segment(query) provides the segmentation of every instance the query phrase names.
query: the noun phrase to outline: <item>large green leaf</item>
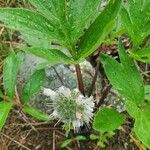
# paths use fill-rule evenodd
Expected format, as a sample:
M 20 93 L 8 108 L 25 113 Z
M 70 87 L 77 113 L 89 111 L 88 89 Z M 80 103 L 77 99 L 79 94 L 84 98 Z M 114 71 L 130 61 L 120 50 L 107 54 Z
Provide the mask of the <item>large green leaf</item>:
M 146 37 L 150 34 L 150 1 L 148 0 L 129 0 L 128 3 L 127 8 L 125 7 L 123 7 L 121 13 L 121 17 L 123 25 L 130 36 L 133 42 L 133 46 L 136 47 L 141 44 Z
M 52 22 L 40 14 L 32 11 L 20 8 L 0 8 L 0 20 L 5 23 L 6 26 L 10 28 L 18 30 L 23 33 L 31 36 L 36 38 L 49 40 L 58 41 L 65 37 L 64 36 L 63 34 L 59 34 L 56 26 L 53 25 L 53 22 Z
M 12 106 L 12 103 L 3 101 L 1 102 L 0 103 L 0 130 L 4 125 L 5 123 L 9 113 Z
M 117 15 L 121 4 L 121 0 L 110 0 L 109 4 L 108 4 L 104 10 L 96 19 L 93 23 L 85 33 L 82 38 L 79 44 L 78 59 L 82 60 L 83 59 L 89 55 L 98 48 L 101 43 L 109 32 L 113 29 L 114 25 L 114 21 Z
M 27 48 L 22 48 L 23 50 L 34 55 L 47 60 L 51 63 L 62 63 L 60 62 L 67 63 L 73 63 L 73 60 L 69 57 L 59 50 L 55 49 L 49 49 L 34 47 L 29 48 L 25 47 Z
M 103 108 L 101 109 L 96 113 L 93 124 L 93 128 L 101 132 L 107 132 L 112 131 L 118 129 L 125 120 L 124 116 L 115 110 L 111 108 Z
M 128 55 L 125 51 L 125 50 L 122 46 L 121 42 L 119 42 L 119 54 L 121 63 L 117 62 L 116 60 L 111 57 L 107 55 L 102 54 L 101 56 L 101 60 L 103 64 L 106 74 L 113 87 L 117 89 L 120 94 L 128 100 L 134 101 L 137 104 L 143 103 L 144 99 L 144 86 L 142 78 L 134 62 Z
M 11 53 L 4 61 L 3 72 L 3 78 L 4 88 L 6 92 L 7 96 L 10 96 L 8 97 L 13 98 L 15 89 L 17 75 L 19 67 L 19 61 L 17 55 L 15 53 Z
M 147 110 L 142 110 L 140 111 L 138 116 L 135 118 L 134 130 L 136 134 L 136 135 L 142 142 L 147 148 L 150 148 L 150 110 L 148 109 L 149 110 L 145 109 Z
M 101 0 L 70 0 L 69 7 L 70 5 L 69 10 L 70 17 L 69 15 L 69 20 L 71 27 L 71 34 L 73 38 L 74 41 L 77 41 L 78 39 L 83 33 L 84 28 L 86 27 L 88 23 L 92 23 L 97 16 L 99 11 L 98 11 Z
M 24 103 L 28 102 L 33 95 L 38 92 L 38 91 L 43 84 L 45 80 L 45 73 L 44 69 L 39 70 L 35 71 L 26 83 L 23 89 L 22 96 L 22 100 Z
M 66 7 L 65 0 L 45 0 L 47 1 L 43 0 L 29 0 L 30 3 L 41 13 L 48 19 L 51 21 L 53 21 L 55 25 L 59 25 L 59 27 L 62 20 L 65 16 L 65 11 Z
M 50 116 L 46 114 L 45 114 L 38 110 L 34 108 L 29 106 L 25 106 L 23 109 L 24 112 L 39 120 L 46 121 L 47 121 L 51 120 Z
M 49 1 L 41 0 L 29 0 L 32 5 L 36 7 L 35 8 L 49 20 L 51 21 L 56 28 L 55 27 L 56 32 L 54 33 L 58 33 L 59 39 L 59 43 L 64 46 L 70 49 L 70 48 L 72 44 L 72 38 L 70 34 L 70 27 L 68 19 L 69 17 L 68 18 L 67 8 L 68 2 L 67 2 L 64 0 L 47 0 Z

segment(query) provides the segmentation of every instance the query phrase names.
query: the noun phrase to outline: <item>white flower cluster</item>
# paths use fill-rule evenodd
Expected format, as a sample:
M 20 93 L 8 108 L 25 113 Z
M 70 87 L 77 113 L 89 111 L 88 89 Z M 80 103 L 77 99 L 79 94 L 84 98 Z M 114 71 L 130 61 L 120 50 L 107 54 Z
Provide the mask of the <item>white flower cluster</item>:
M 69 124 L 73 127 L 76 132 L 78 132 L 81 126 L 85 125 L 89 126 L 89 124 L 93 116 L 94 105 L 94 101 L 92 96 L 90 97 L 85 97 L 76 89 L 72 91 L 69 89 L 63 86 L 56 91 L 56 92 L 50 89 L 44 88 L 43 93 L 44 95 L 49 96 L 52 100 L 52 101 L 51 105 L 53 110 L 52 117 L 55 119 L 61 120 L 64 124 Z

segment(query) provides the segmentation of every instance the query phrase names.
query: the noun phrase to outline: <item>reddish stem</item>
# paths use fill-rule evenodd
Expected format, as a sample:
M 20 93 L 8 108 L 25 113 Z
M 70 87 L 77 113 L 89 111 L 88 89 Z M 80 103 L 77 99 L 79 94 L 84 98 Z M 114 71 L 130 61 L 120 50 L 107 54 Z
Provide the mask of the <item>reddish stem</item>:
M 77 76 L 78 84 L 79 91 L 84 95 L 85 95 L 84 88 L 84 86 L 81 72 L 80 66 L 81 65 L 77 64 L 75 66 Z

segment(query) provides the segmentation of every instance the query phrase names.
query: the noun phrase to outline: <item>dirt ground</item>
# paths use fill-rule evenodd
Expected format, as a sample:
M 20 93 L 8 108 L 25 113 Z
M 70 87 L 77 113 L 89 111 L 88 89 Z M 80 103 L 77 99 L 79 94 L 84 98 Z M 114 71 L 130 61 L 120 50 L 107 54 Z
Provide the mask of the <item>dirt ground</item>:
M 51 122 L 39 122 L 21 112 L 18 108 L 15 108 L 11 113 L 4 128 L 3 129 L 0 133 L 0 150 L 62 150 L 61 146 L 62 142 L 68 138 L 65 137 L 65 133 L 62 129 L 60 124 L 56 126 L 55 127 L 56 122 L 55 121 Z M 137 140 L 132 137 L 133 138 L 131 138 L 129 125 L 130 126 L 132 126 L 129 120 L 123 127 L 125 129 L 125 133 L 121 130 L 117 131 L 116 135 L 107 142 L 106 147 L 101 150 L 143 150 L 140 144 Z M 75 141 L 66 147 L 64 150 L 100 150 L 97 146 L 95 141 L 88 140 L 91 131 L 85 131 L 83 130 L 81 134 L 81 135 L 85 135 L 87 137 L 87 141 L 85 141 L 79 142 Z M 69 135 L 69 138 L 73 138 L 75 136 L 73 132 Z

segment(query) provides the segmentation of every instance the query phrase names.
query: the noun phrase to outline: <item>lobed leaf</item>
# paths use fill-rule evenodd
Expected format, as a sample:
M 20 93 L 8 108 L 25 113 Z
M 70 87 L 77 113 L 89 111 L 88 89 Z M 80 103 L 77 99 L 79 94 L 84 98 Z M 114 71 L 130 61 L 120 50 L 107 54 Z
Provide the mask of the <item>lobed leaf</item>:
M 3 78 L 4 88 L 7 95 L 8 96 L 11 98 L 13 98 L 16 84 L 17 75 L 19 67 L 19 60 L 16 54 L 15 53 L 11 53 L 4 61 L 3 72 Z
M 23 89 L 22 96 L 22 101 L 25 103 L 27 103 L 33 95 L 39 91 L 41 86 L 42 86 L 45 80 L 45 73 L 44 69 L 39 70 L 35 71 L 26 83 Z
M 3 127 L 5 123 L 9 113 L 12 106 L 12 103 L 10 102 L 1 101 L 0 104 L 0 129 L 2 129 L 2 127 Z
M 117 129 L 122 125 L 125 120 L 124 116 L 115 110 L 111 108 L 105 108 L 107 107 L 100 109 L 96 114 L 94 118 L 93 127 L 95 129 L 98 131 L 102 132 L 106 132 L 113 131 Z
M 109 4 L 108 4 L 104 10 L 96 19 L 93 23 L 85 33 L 82 38 L 79 44 L 78 59 L 82 60 L 83 59 L 89 55 L 97 49 L 106 36 L 113 28 L 115 23 L 115 19 L 119 11 L 121 4 L 121 0 L 110 0 Z
M 127 53 L 125 53 L 125 49 L 120 45 L 122 45 L 120 41 L 119 46 L 119 54 L 121 63 L 118 62 L 111 57 L 103 54 L 101 56 L 101 61 L 104 67 L 104 69 L 109 80 L 113 87 L 117 89 L 120 94 L 128 100 L 135 102 L 136 104 L 140 104 L 144 102 L 144 84 L 141 76 L 133 60 L 129 57 Z

